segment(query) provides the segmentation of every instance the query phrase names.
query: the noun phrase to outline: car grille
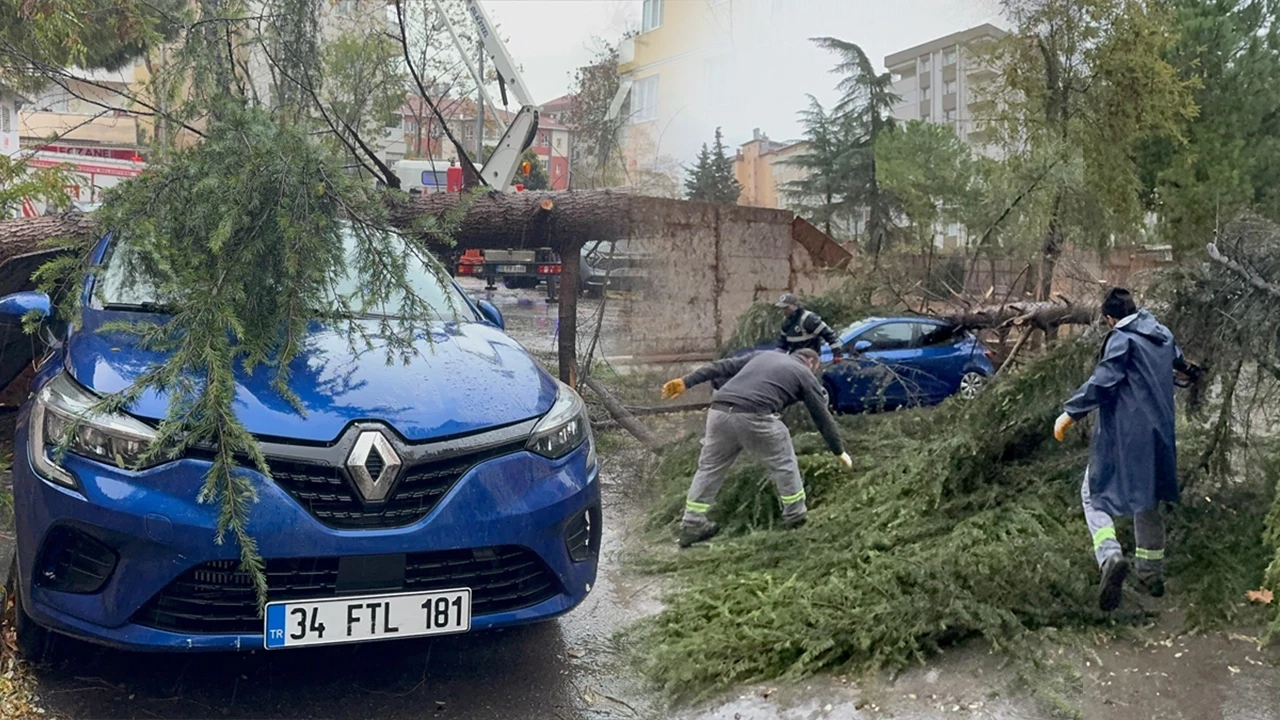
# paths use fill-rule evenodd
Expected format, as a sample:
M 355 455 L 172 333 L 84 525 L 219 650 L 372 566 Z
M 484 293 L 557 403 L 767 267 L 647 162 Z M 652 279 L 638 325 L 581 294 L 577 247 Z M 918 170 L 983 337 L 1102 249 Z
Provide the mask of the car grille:
M 394 486 L 391 495 L 381 503 L 366 505 L 355 491 L 345 469 L 326 465 L 272 458 L 268 460 L 274 481 L 320 522 L 335 529 L 368 529 L 401 527 L 412 524 L 427 516 L 463 475 L 480 462 L 522 450 L 526 441 L 520 441 L 481 452 L 443 460 L 419 463 L 402 470 L 402 476 Z M 374 478 L 380 472 L 383 460 L 375 451 L 370 454 L 367 467 Z
M 469 587 L 472 592 L 472 615 L 479 616 L 512 611 L 536 605 L 562 592 L 558 580 L 536 553 L 521 546 L 502 547 L 409 554 L 405 558 L 404 586 L 379 592 L 424 591 Z M 257 634 L 263 631 L 263 620 L 257 612 L 255 593 L 247 573 L 238 570 L 238 560 L 210 561 L 189 570 L 167 586 L 134 615 L 132 622 L 155 629 L 190 634 Z M 337 598 L 339 558 L 269 559 L 266 565 L 269 601 Z

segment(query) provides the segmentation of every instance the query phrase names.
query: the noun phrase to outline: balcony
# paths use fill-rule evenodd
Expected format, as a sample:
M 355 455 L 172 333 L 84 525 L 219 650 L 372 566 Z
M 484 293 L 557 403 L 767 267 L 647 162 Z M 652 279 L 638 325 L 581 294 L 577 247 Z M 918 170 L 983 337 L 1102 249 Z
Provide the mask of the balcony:
M 125 114 L 110 114 L 95 118 L 91 115 L 54 112 L 22 112 L 20 116 L 20 134 L 23 139 L 42 140 L 56 135 L 59 139 L 104 145 L 114 145 L 135 146 L 141 143 L 138 118 Z

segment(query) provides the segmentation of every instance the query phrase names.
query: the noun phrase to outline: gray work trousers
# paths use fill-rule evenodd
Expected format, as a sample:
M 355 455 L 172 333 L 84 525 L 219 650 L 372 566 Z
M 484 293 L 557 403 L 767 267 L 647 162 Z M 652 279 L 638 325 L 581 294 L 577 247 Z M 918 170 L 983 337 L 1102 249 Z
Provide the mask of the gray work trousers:
M 1165 544 L 1165 532 L 1162 517 L 1158 506 L 1134 516 L 1136 570 L 1139 577 L 1144 579 L 1163 578 L 1163 564 Z M 1093 542 L 1096 559 L 1100 567 L 1110 556 L 1122 553 L 1122 549 L 1117 539 L 1112 517 L 1093 507 L 1090 499 L 1089 476 L 1087 468 L 1081 494 L 1087 523 Z
M 711 409 L 708 413 L 699 464 L 688 493 L 682 524 L 689 528 L 699 528 L 708 523 L 707 516 L 731 466 L 744 449 L 765 465 L 774 483 L 782 504 L 784 519 L 793 520 L 806 515 L 804 488 L 789 431 L 778 415 L 740 413 Z

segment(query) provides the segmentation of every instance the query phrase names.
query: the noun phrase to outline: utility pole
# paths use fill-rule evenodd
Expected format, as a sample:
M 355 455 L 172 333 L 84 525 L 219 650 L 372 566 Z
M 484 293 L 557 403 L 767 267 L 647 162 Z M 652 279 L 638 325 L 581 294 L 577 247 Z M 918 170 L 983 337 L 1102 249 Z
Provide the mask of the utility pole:
M 484 94 L 482 85 L 477 86 L 477 108 L 478 106 L 476 137 L 476 166 L 483 166 L 485 159 L 483 155 L 483 141 L 485 122 L 485 115 Z M 486 53 L 482 38 L 478 38 L 479 59 L 478 72 L 482 84 L 484 76 L 484 61 Z

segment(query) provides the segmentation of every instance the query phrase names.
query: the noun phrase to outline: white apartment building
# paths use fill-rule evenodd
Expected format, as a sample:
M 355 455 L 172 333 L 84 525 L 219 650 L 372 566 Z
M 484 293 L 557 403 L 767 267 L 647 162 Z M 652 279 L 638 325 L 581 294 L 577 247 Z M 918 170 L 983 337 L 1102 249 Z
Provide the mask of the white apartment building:
M 984 24 L 886 56 L 885 63 L 894 80 L 893 91 L 901 99 L 891 113 L 900 123 L 917 120 L 951 125 L 959 138 L 968 143 L 978 152 L 993 157 L 998 155 L 999 149 L 990 143 L 982 127 L 982 116 L 993 106 L 980 90 L 982 84 L 995 78 L 995 72 L 982 58 L 983 47 L 1006 36 L 1006 32 L 990 24 Z M 954 249 L 968 243 L 963 228 L 956 224 L 938 228 L 935 244 L 942 249 Z
M 893 75 L 895 92 L 902 100 L 893 108 L 893 117 L 900 121 L 921 120 L 952 125 L 960 138 L 968 142 L 981 152 L 993 152 L 986 145 L 978 122 L 985 105 L 983 95 L 976 91 L 983 83 L 995 77 L 994 71 L 980 59 L 982 46 L 1003 38 L 1008 33 L 990 24 L 980 26 L 946 36 L 890 55 L 885 58 L 885 65 Z

